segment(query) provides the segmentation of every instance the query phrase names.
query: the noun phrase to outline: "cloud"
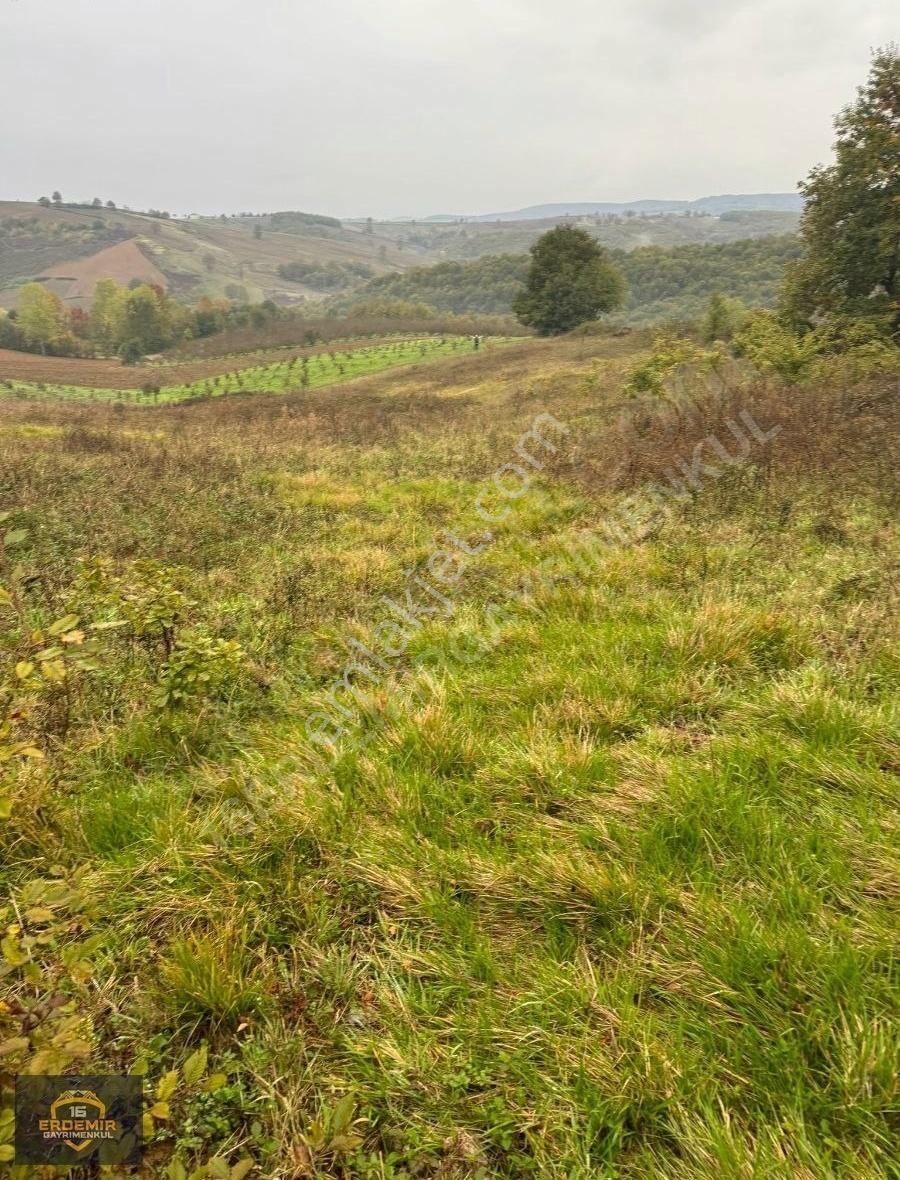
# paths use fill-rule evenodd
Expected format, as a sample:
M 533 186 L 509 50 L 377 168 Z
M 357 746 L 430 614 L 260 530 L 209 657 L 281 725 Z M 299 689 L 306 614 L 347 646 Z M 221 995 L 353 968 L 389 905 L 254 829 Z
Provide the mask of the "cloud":
M 0 97 L 3 101 L 1 195 L 32 198 L 50 189 L 184 211 L 303 208 L 348 215 L 486 211 L 557 199 L 617 199 L 789 188 L 830 150 L 832 116 L 865 77 L 871 47 L 890 39 L 893 10 L 884 0 L 757 0 L 714 6 L 694 0 L 556 0 L 441 0 L 335 0 L 328 6 L 303 0 L 161 0 L 152 7 L 136 0 L 94 0 L 87 6 L 60 0 L 0 0 Z

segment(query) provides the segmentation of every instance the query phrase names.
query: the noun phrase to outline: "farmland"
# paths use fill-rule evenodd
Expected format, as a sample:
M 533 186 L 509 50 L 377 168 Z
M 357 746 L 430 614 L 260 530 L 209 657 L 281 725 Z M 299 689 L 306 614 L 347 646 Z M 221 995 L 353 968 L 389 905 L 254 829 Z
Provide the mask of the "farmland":
M 228 367 L 227 358 L 201 362 L 147 364 L 133 370 L 114 362 L 73 360 L 69 358 L 47 358 L 7 351 L 0 354 L 0 390 L 12 396 L 52 398 L 80 401 L 103 401 L 162 404 L 248 392 L 280 393 L 329 385 L 403 366 L 459 357 L 474 350 L 470 337 L 447 336 L 389 339 L 376 344 L 336 340 L 323 349 L 292 350 L 254 358 L 259 362 L 248 366 L 246 356 L 231 359 L 235 367 Z M 485 337 L 480 347 L 485 351 L 514 342 L 513 338 Z

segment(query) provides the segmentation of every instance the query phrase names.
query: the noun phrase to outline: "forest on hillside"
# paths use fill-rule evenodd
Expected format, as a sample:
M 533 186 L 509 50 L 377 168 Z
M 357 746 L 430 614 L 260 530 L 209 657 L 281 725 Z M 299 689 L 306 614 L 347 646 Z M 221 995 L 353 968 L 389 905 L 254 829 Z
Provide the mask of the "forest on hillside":
M 654 246 L 628 251 L 613 251 L 610 255 L 626 276 L 629 294 L 623 314 L 629 323 L 649 323 L 667 319 L 698 318 L 711 294 L 718 292 L 738 298 L 751 307 L 772 307 L 787 264 L 802 254 L 801 242 L 795 235 L 780 235 L 712 245 L 690 245 L 667 249 Z M 356 303 L 387 299 L 426 305 L 438 311 L 460 313 L 507 313 L 528 272 L 528 254 L 486 255 L 470 262 L 450 261 L 375 278 L 335 305 L 337 310 L 345 310 Z

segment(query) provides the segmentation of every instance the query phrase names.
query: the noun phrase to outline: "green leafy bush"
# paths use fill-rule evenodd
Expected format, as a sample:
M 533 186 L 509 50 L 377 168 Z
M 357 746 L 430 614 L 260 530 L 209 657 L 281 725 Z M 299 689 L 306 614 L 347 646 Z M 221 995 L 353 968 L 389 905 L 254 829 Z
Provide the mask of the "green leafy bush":
M 240 644 L 235 641 L 214 638 L 203 632 L 194 632 L 179 639 L 172 654 L 163 667 L 159 700 L 166 708 L 179 708 L 197 700 L 209 699 L 221 694 L 238 678 L 245 663 L 245 653 Z

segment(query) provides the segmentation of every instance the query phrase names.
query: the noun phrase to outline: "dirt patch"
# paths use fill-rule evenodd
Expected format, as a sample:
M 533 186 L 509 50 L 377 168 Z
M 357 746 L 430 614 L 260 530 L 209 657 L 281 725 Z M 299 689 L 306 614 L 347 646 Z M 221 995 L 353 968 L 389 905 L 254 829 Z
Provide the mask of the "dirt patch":
M 65 285 L 65 289 L 56 291 L 67 303 L 78 305 L 89 304 L 98 281 L 102 279 L 111 279 L 126 287 L 134 281 L 157 286 L 165 290 L 169 283 L 162 271 L 143 254 L 134 238 L 103 249 L 86 258 L 61 263 L 45 269 L 40 277 L 54 280 L 55 285 Z
M 142 380 L 138 375 L 139 370 L 122 366 L 118 360 L 90 360 L 66 357 L 49 357 L 9 350 L 0 349 L 0 380 L 15 380 L 61 384 L 74 384 L 97 388 L 112 388 L 135 387 L 141 384 Z

